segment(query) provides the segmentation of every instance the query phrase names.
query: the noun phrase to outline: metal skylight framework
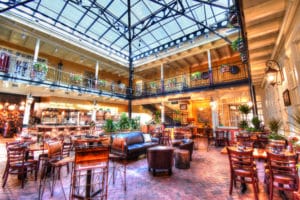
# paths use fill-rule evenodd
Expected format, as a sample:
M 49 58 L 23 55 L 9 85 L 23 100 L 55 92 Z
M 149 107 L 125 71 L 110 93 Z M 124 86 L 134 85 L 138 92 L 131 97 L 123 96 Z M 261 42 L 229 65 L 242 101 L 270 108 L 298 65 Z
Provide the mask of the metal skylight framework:
M 5 0 L 0 2 L 0 13 L 4 15 L 9 12 L 35 22 L 36 23 L 42 23 L 64 32 L 66 36 L 75 36 L 89 43 L 117 56 L 121 59 L 136 61 L 169 49 L 178 47 L 181 43 L 190 42 L 208 33 L 214 33 L 228 42 L 231 42 L 218 31 L 228 26 L 227 17 L 230 8 L 233 4 L 231 0 Z M 131 44 L 131 54 L 129 50 L 129 44 Z M 128 10 L 130 10 L 130 16 L 128 16 Z M 129 17 L 131 23 L 129 26 Z

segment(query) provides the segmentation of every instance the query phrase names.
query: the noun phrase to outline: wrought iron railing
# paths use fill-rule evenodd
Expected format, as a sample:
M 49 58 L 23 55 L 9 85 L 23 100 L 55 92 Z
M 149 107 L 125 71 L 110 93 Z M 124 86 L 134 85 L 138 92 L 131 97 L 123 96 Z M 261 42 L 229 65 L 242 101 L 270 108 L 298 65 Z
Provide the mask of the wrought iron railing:
M 233 83 L 243 81 L 248 81 L 248 75 L 247 70 L 245 65 L 241 64 L 227 64 L 225 65 L 213 67 L 211 71 L 203 71 L 195 72 L 191 74 L 185 74 L 178 76 L 169 78 L 164 80 L 163 88 L 160 80 L 145 82 L 144 85 L 137 85 L 134 91 L 134 95 L 137 97 L 141 97 L 150 96 L 169 93 L 178 92 L 182 92 L 209 87 L 215 87 L 224 85 L 229 83 Z
M 109 80 L 96 80 L 92 77 L 88 77 L 78 74 L 68 72 L 40 63 L 35 63 L 30 59 L 22 58 L 8 53 L 0 51 L 0 55 L 5 54 L 9 56 L 9 61 L 7 66 L 0 65 L 0 77 L 3 77 L 7 79 L 25 81 L 37 84 L 43 84 L 77 90 L 102 94 L 113 95 L 125 98 L 130 90 L 125 84 L 117 84 Z M 215 87 L 225 85 L 225 84 L 248 80 L 248 75 L 246 65 L 240 64 L 227 64 L 225 65 L 213 67 L 211 71 L 198 71 L 191 74 L 185 74 L 178 76 L 168 78 L 163 81 L 163 83 L 159 80 L 138 84 L 132 89 L 134 98 L 138 98 L 157 95 L 162 95 L 170 93 L 182 92 L 186 92 L 203 88 Z
M 60 87 L 68 88 L 91 91 L 95 92 L 120 95 L 126 97 L 127 92 L 127 88 L 125 84 L 117 84 L 112 81 L 100 79 L 96 81 L 94 77 L 88 77 L 78 74 L 67 72 L 47 65 L 43 63 L 35 63 L 30 59 L 25 58 L 10 54 L 7 52 L 0 52 L 0 54 L 8 56 L 8 61 L 5 66 L 0 65 L 0 75 L 8 79 L 23 81 L 27 81 L 33 83 L 43 84 L 55 86 Z

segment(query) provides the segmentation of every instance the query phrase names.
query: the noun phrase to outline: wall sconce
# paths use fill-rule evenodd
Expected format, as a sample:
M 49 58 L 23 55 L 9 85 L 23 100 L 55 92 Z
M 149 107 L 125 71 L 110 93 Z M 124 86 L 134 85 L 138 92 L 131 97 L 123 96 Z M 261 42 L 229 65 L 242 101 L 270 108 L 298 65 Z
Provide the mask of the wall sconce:
M 265 73 L 268 84 L 269 83 L 273 86 L 277 84 L 278 85 L 280 85 L 284 79 L 281 67 L 280 66 L 275 60 L 270 60 L 266 61 L 266 68 Z

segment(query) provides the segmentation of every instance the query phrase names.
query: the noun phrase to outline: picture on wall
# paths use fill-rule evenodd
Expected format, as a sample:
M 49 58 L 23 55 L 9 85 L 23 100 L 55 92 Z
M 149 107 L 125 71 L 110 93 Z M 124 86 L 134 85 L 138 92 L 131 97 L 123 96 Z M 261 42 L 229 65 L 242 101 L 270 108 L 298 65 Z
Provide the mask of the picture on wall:
M 290 98 L 289 91 L 287 88 L 283 93 L 283 97 L 284 105 L 286 106 L 290 106 L 291 104 Z
M 187 110 L 187 104 L 180 104 L 180 110 Z

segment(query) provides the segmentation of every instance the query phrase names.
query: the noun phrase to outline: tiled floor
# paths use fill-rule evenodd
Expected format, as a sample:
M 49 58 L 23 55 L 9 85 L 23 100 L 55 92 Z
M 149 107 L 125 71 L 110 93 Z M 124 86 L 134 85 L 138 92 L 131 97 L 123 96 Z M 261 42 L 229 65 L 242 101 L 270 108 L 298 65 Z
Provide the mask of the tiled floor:
M 200 141 L 199 149 L 194 151 L 193 158 L 190 169 L 179 169 L 173 168 L 173 174 L 170 176 L 163 172 L 154 177 L 148 170 L 146 158 L 140 158 L 139 160 L 130 162 L 127 169 L 127 191 L 124 193 L 120 179 L 113 185 L 111 180 L 109 185 L 108 200 L 145 200 L 149 199 L 154 200 L 192 200 L 196 199 L 203 200 L 228 200 L 239 199 L 243 200 L 250 199 L 255 199 L 252 190 L 252 186 L 249 185 L 246 193 L 242 194 L 239 188 L 234 189 L 231 197 L 228 193 L 229 189 L 229 165 L 227 155 L 220 154 L 220 148 L 212 148 L 207 153 L 204 141 Z M 4 188 L 0 187 L 0 200 L 10 200 L 25 199 L 31 200 L 38 199 L 38 192 L 39 180 L 35 182 L 33 175 L 29 175 L 28 179 L 23 190 L 16 176 L 9 176 L 7 184 Z M 44 194 L 43 199 L 52 199 L 63 200 L 64 196 L 59 185 L 57 185 L 54 192 L 54 196 L 50 198 L 49 188 L 47 186 Z M 262 179 L 263 175 L 263 163 L 257 161 L 260 178 L 260 186 L 259 200 L 267 199 Z M 3 141 L 1 138 L 0 147 L 0 171 L 2 176 L 5 164 L 5 150 Z M 68 197 L 70 184 L 70 176 L 64 170 L 62 174 L 64 184 L 63 184 Z M 274 200 L 281 199 L 276 190 Z M 0 183 L 2 187 L 2 180 L 0 177 Z M 287 196 L 291 196 L 288 192 Z

